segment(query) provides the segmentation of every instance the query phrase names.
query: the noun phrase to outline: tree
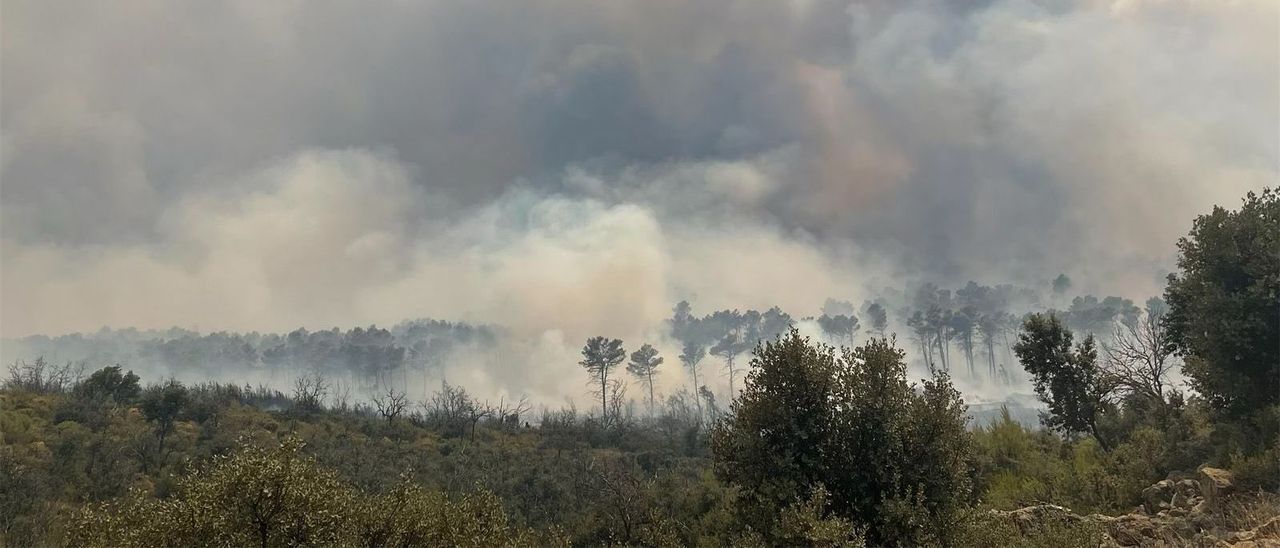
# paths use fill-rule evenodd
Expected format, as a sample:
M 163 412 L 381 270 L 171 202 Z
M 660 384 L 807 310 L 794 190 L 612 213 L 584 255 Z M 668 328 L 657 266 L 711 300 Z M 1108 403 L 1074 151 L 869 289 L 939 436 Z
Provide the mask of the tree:
M 1037 314 L 1031 314 L 1024 323 L 1014 350 L 1026 371 L 1031 374 L 1037 395 L 1048 407 L 1048 412 L 1041 415 L 1045 425 L 1069 435 L 1077 433 L 1090 433 L 1104 450 L 1109 450 L 1109 445 L 1099 433 L 1098 420 L 1103 411 L 1108 392 L 1097 365 L 1094 337 L 1090 336 L 1073 348 L 1073 335 L 1054 314 Z
M 324 375 L 318 372 L 314 372 L 295 379 L 293 394 L 294 406 L 303 413 L 312 413 L 320 410 L 329 389 L 328 383 Z
M 710 350 L 711 354 L 718 356 L 725 361 L 725 368 L 729 378 L 730 399 L 735 396 L 735 379 L 737 375 L 735 364 L 736 357 L 752 347 L 752 343 L 747 342 L 737 331 L 731 331 L 722 338 Z
M 696 336 L 693 332 L 698 320 L 692 314 L 692 308 L 690 304 L 687 300 L 681 300 L 673 309 L 673 316 L 668 322 L 673 337 L 683 342 L 691 342 Z
M 852 345 L 854 335 L 859 327 L 859 321 L 857 317 L 852 315 L 839 315 L 831 316 L 824 314 L 817 319 L 820 327 L 830 340 L 836 343 L 840 343 Z
M 73 391 L 73 396 L 78 399 L 100 402 L 108 401 L 119 404 L 127 404 L 136 399 L 140 393 L 139 377 L 131 371 L 123 373 L 119 365 L 105 367 L 96 371 L 83 381 L 76 385 Z
M 1147 301 L 1144 312 L 1136 321 L 1116 323 L 1111 341 L 1103 345 L 1106 368 L 1104 372 L 1112 386 L 1126 394 L 1149 398 L 1161 404 L 1165 402 L 1165 390 L 1170 384 L 1168 376 L 1175 364 L 1172 358 L 1173 347 L 1164 318 L 1168 309 L 1161 299 L 1153 297 Z
M 471 397 L 463 387 L 451 385 L 443 380 L 441 390 L 433 394 L 430 400 L 422 404 L 427 423 L 438 429 L 447 437 L 460 437 L 465 434 L 472 423 L 473 417 L 480 413 L 481 405 Z
M 176 422 L 179 415 L 189 402 L 189 395 L 187 387 L 172 379 L 161 385 L 149 386 L 142 394 L 140 401 L 140 409 L 144 417 L 149 421 L 154 423 L 154 434 L 158 443 L 157 452 L 158 456 L 163 459 L 165 454 L 165 444 L 168 437 L 173 431 Z
M 408 399 L 406 393 L 389 386 L 386 390 L 375 395 L 372 400 L 380 416 L 387 421 L 388 425 L 392 424 L 395 418 L 399 417 L 408 406 Z
M 1182 371 L 1190 378 L 1192 387 L 1214 407 L 1234 416 L 1243 416 L 1255 410 L 1280 403 L 1280 250 L 1280 190 L 1265 189 L 1258 193 L 1249 192 L 1237 212 L 1215 207 L 1212 212 L 1195 219 L 1190 234 L 1178 241 L 1180 272 L 1169 276 L 1165 296 L 1169 309 L 1166 321 L 1173 348 L 1186 361 Z
M 870 303 L 865 307 L 864 314 L 868 321 L 871 330 L 879 336 L 883 338 L 888 324 L 888 318 L 886 310 L 880 303 Z
M 1108 296 L 1099 301 L 1093 294 L 1074 298 L 1064 318 L 1065 324 L 1079 332 L 1090 335 L 1107 334 L 1111 333 L 1114 324 L 1117 320 L 1131 322 L 1136 320 L 1139 310 L 1129 299 L 1113 296 Z
M 649 396 L 649 406 L 651 415 L 654 409 L 654 375 L 664 360 L 659 354 L 658 350 L 651 345 L 646 343 L 630 356 L 630 362 L 627 367 L 627 371 L 638 378 L 647 385 Z
M 854 315 L 854 306 L 851 302 L 844 300 L 838 300 L 831 298 L 827 298 L 824 302 L 822 309 L 823 316 L 837 316 L 841 315 L 850 316 Z
M 983 345 L 987 352 L 988 362 L 988 377 L 993 380 L 996 378 L 996 372 L 995 349 L 996 339 L 1000 332 L 1001 328 L 1001 323 L 997 314 L 981 314 L 977 320 L 977 329 Z
M 57 366 L 46 362 L 43 356 L 38 356 L 32 364 L 18 359 L 9 366 L 9 377 L 4 380 L 2 387 L 6 389 L 40 393 L 62 393 L 73 386 L 83 369 L 83 364 L 77 365 L 67 361 L 64 366 Z
M 602 420 L 607 421 L 609 415 L 608 396 L 611 388 L 609 378 L 610 373 L 625 359 L 626 353 L 621 339 L 611 339 L 601 336 L 597 336 L 588 339 L 581 352 L 584 359 L 578 363 L 587 370 L 592 380 L 592 384 L 599 383 L 598 388 L 601 400 Z
M 921 311 L 916 310 L 906 321 L 908 327 L 911 329 L 915 339 L 918 343 L 922 352 L 922 356 L 928 369 L 932 372 L 936 370 L 931 349 L 931 341 L 934 330 L 930 325 Z
M 874 339 L 855 349 L 846 349 L 838 358 L 831 347 L 812 344 L 793 330 L 780 340 L 757 346 L 746 384 L 727 417 L 711 434 L 715 474 L 741 488 L 743 518 L 760 526 L 768 541 L 780 543 L 785 535 L 773 517 L 793 503 L 830 493 L 829 515 L 867 527 L 868 544 L 943 544 L 971 497 L 969 473 L 974 451 L 965 423 L 965 405 L 942 373 L 918 388 L 906 382 L 905 354 L 887 339 Z
M 790 315 L 784 312 L 779 307 L 775 306 L 762 313 L 758 330 L 759 339 L 772 340 L 787 332 L 793 325 L 793 321 Z
M 938 350 L 938 355 L 942 370 L 949 373 L 950 369 L 949 351 L 951 339 L 955 336 L 951 323 L 953 312 L 950 308 L 945 309 L 935 304 L 929 308 L 925 315 L 925 322 L 932 329 L 934 340 Z
M 692 343 L 688 343 L 683 347 L 680 359 L 685 368 L 689 370 L 694 385 L 693 389 L 694 399 L 697 405 L 699 421 L 703 420 L 704 416 L 702 408 L 700 393 L 700 388 L 698 378 L 699 365 L 706 355 L 706 350 L 703 346 Z
M 1052 282 L 1052 289 L 1054 294 L 1060 296 L 1065 295 L 1072 285 L 1070 278 L 1063 273 L 1060 273 Z
M 96 371 L 88 377 L 74 385 L 69 398 L 64 400 L 55 417 L 58 422 L 73 421 L 97 430 L 107 427 L 111 423 L 113 415 L 110 411 L 128 406 L 138 398 L 141 392 L 138 376 L 131 372 L 123 372 L 119 366 L 109 366 Z
M 977 322 L 978 311 L 972 306 L 965 306 L 952 314 L 948 328 L 959 340 L 965 354 L 969 377 L 973 378 L 975 374 L 973 359 L 973 338 Z

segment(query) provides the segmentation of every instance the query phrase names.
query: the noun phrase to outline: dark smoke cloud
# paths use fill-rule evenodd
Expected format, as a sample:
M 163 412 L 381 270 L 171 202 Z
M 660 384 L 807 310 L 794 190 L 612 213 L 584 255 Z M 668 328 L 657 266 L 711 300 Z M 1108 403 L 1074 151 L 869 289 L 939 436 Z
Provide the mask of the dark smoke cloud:
M 1156 291 L 1174 243 L 1194 214 L 1276 180 L 1277 164 L 1278 11 L 1274 2 L 992 0 L 983 2 L 675 1 L 546 2 L 279 2 L 171 3 L 5 2 L 0 57 L 2 326 L 4 336 L 91 329 L 103 324 L 275 330 L 432 316 L 495 323 L 569 346 L 589 332 L 651 337 L 675 299 L 697 297 L 700 309 L 779 305 L 802 314 L 832 296 L 859 301 L 870 287 L 910 277 L 948 282 L 974 278 L 1029 282 L 1069 271 L 1080 285 L 1142 298 Z

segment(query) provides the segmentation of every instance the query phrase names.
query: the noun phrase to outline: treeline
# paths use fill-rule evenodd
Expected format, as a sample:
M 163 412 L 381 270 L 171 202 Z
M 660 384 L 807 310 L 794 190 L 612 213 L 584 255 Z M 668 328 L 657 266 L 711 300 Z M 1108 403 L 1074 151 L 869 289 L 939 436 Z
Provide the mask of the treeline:
M 320 373 L 371 388 L 389 385 L 393 379 L 405 383 L 411 370 L 415 376 L 430 376 L 456 351 L 476 352 L 494 346 L 501 334 L 496 327 L 425 319 L 402 322 L 389 329 L 374 326 L 311 331 L 301 328 L 285 334 L 216 332 L 202 335 L 195 332 L 176 328 L 163 331 L 115 330 L 105 328 L 91 335 L 31 336 L 6 343 L 17 347 L 24 356 L 14 361 L 30 361 L 37 358 L 81 365 L 94 364 L 123 364 L 163 375 L 181 372 L 204 378 L 218 378 L 245 372 L 254 372 L 286 382 L 302 372 Z
M 681 367 L 691 380 L 688 387 L 701 407 L 717 408 L 714 378 L 727 380 L 728 390 L 718 395 L 722 403 L 737 393 L 743 375 L 740 358 L 760 342 L 772 340 L 796 325 L 811 329 L 829 344 L 850 346 L 872 337 L 903 336 L 913 362 L 926 371 L 941 370 L 973 384 L 1024 385 L 1012 353 L 1013 333 L 1030 314 L 1051 310 L 1075 332 L 1094 334 L 1109 343 L 1117 331 L 1132 328 L 1153 309 L 1164 310 L 1163 302 L 1153 297 L 1144 312 L 1129 299 L 1086 295 L 1068 298 L 1071 281 L 1063 274 L 1040 289 L 1001 284 L 987 286 L 973 281 L 952 290 L 932 284 L 900 288 L 885 288 L 859 306 L 832 298 L 823 305 L 821 314 L 796 317 L 776 307 L 765 310 L 721 309 L 698 317 L 689 301 L 677 303 L 659 338 L 630 349 L 651 352 L 674 344 L 679 356 L 653 355 L 649 358 Z M 246 375 L 282 386 L 303 373 L 317 373 L 352 385 L 365 394 L 396 387 L 401 391 L 423 393 L 443 377 L 442 368 L 452 358 L 479 354 L 495 348 L 506 334 L 500 327 L 434 320 L 405 321 L 388 329 L 375 326 L 309 331 L 301 328 L 288 333 L 199 333 L 177 328 L 161 331 L 105 328 L 93 334 L 75 334 L 52 337 L 40 335 L 5 341 L 5 354 L 24 363 L 38 358 L 85 367 L 117 363 L 157 377 L 224 378 Z M 643 388 L 637 399 L 652 405 L 656 368 L 636 376 Z M 605 395 L 624 388 L 606 380 Z M 593 382 L 598 397 L 601 387 Z

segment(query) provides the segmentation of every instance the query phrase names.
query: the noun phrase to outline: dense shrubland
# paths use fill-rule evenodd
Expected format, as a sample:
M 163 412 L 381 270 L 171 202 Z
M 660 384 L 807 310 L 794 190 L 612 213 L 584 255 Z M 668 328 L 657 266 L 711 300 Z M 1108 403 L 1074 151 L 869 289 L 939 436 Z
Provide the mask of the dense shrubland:
M 512 545 L 1078 545 L 1099 543 L 1103 532 L 1088 522 L 1043 520 L 1030 529 L 992 511 L 1053 502 L 1079 513 L 1125 514 L 1141 503 L 1145 487 L 1207 463 L 1234 471 L 1238 491 L 1254 493 L 1280 490 L 1280 253 L 1280 199 L 1267 191 L 1247 197 L 1242 209 L 1203 215 L 1180 245 L 1180 272 L 1171 276 L 1165 298 L 1139 308 L 1121 300 L 1074 299 L 1070 309 L 1011 317 L 977 284 L 952 294 L 928 287 L 916 295 L 923 306 L 903 315 L 931 377 L 912 385 L 905 351 L 887 330 L 887 303 L 866 303 L 861 310 L 871 338 L 852 345 L 860 324 L 850 303 L 830 302 L 818 322 L 831 345 L 803 337 L 783 312 L 722 312 L 697 319 L 684 302 L 677 308 L 671 334 L 685 345 L 678 363 L 692 372 L 693 387 L 664 396 L 650 391 L 653 370 L 665 364 L 651 346 L 628 355 L 616 339 L 589 340 L 581 362 L 600 406 L 536 409 L 525 400 L 489 402 L 447 383 L 419 402 L 388 381 L 369 399 L 354 399 L 330 379 L 344 368 L 316 367 L 298 376 L 290 391 L 223 383 L 142 382 L 126 365 L 86 370 L 39 360 L 15 363 L 0 392 L 0 538 L 5 545 Z M 966 408 L 949 375 L 1013 376 L 997 366 L 1001 347 L 1014 356 L 1045 405 L 1041 430 L 1004 417 L 966 429 Z M 338 349 L 371 364 L 406 359 L 391 336 L 362 329 L 358 336 L 327 331 Z M 720 358 L 742 390 L 721 403 L 695 376 L 708 353 Z M 630 358 L 626 370 L 642 387 L 642 411 L 621 401 L 620 366 Z M 271 359 L 306 364 L 311 335 L 299 334 Z M 1180 389 L 1170 375 L 1180 369 L 1190 380 L 1190 390 Z M 1064 276 L 1051 285 L 1058 294 L 1070 288 Z

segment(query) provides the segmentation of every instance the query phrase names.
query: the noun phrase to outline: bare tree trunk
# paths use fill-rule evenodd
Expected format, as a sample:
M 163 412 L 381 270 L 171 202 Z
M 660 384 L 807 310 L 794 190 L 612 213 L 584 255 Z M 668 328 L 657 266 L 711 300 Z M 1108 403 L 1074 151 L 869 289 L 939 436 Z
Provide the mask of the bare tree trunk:
M 994 336 L 986 341 L 987 351 L 988 349 L 989 365 L 989 377 L 994 380 L 996 376 L 996 363 L 994 357 Z
M 693 397 L 694 397 L 698 412 L 698 421 L 700 426 L 703 422 L 704 416 L 702 408 L 697 375 L 697 367 L 696 363 L 691 369 L 692 376 L 694 384 L 694 388 Z
M 648 386 L 649 392 L 649 399 L 650 415 L 653 416 L 655 412 L 655 403 L 653 383 L 653 374 L 651 369 L 647 375 Z
M 936 344 L 939 351 L 939 357 L 942 370 L 949 373 L 949 366 L 946 351 L 946 347 L 950 345 L 944 344 L 944 340 L 940 330 L 939 330 L 935 337 Z
M 965 338 L 965 347 L 966 357 L 970 378 L 974 378 L 976 376 L 973 357 L 973 347 L 972 334 Z
M 917 337 L 922 350 L 922 354 L 926 365 L 931 373 L 933 373 L 935 369 L 931 352 L 931 343 L 929 343 L 927 336 L 921 334 Z
M 730 399 L 731 401 L 735 394 L 734 385 L 734 355 L 727 356 L 727 365 L 729 376 Z
M 1007 362 L 1014 362 L 1013 358 L 1010 344 L 1008 338 L 1008 330 L 1002 330 L 1002 337 L 1004 340 L 1005 345 L 1006 355 Z M 1009 380 L 1006 375 L 1005 382 L 1007 383 Z M 1009 366 L 1006 366 L 1007 371 Z
M 603 368 L 601 370 L 601 389 L 602 411 L 602 416 L 601 418 L 602 422 L 608 422 L 607 391 L 607 370 Z

